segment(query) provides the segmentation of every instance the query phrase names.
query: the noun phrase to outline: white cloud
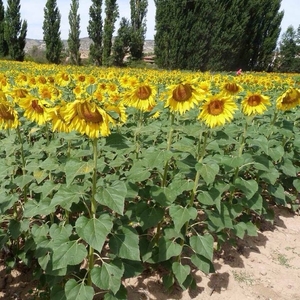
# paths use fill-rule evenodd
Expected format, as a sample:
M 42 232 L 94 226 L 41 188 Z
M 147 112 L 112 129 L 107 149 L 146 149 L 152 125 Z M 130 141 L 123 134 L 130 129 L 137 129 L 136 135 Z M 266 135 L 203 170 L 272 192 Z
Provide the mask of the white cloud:
M 47 0 L 21 0 L 21 18 L 27 20 L 28 24 L 27 38 L 42 39 L 43 37 L 43 32 L 42 27 L 44 15 L 44 8 Z M 289 25 L 293 25 L 295 29 L 298 28 L 300 21 L 300 17 L 299 0 L 282 0 L 281 8 L 285 13 L 281 26 L 281 33 L 285 32 Z M 61 14 L 61 39 L 68 39 L 69 27 L 69 23 L 68 18 L 71 0 L 57 0 L 57 4 Z M 91 0 L 79 0 L 79 12 L 81 20 L 80 25 L 81 37 L 88 37 L 87 29 L 89 18 L 89 9 L 91 4 Z M 146 39 L 153 39 L 155 31 L 155 7 L 154 0 L 148 0 L 147 26 Z M 118 0 L 120 18 L 123 17 L 130 18 L 130 0 Z M 120 20 L 119 18 L 115 25 L 118 28 Z M 3 3 L 6 8 L 7 2 L 8 1 L 4 0 Z

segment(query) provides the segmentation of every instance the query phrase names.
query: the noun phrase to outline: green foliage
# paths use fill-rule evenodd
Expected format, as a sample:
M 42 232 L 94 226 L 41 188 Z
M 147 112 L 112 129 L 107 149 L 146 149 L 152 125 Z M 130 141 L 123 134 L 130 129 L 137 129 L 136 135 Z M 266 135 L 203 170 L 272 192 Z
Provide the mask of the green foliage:
M 139 60 L 142 58 L 143 54 L 143 48 L 145 39 L 146 27 L 146 22 L 145 18 L 146 18 L 148 4 L 148 0 L 130 0 L 131 18 L 131 22 L 130 45 L 130 52 L 133 60 Z
M 111 52 L 112 50 L 112 43 L 113 31 L 114 33 L 116 19 L 119 17 L 118 6 L 117 1 L 115 0 L 106 0 L 105 3 L 105 16 L 103 34 L 103 52 L 102 57 L 103 65 L 108 66 L 112 64 Z
M 3 5 L 3 1 L 1 0 L 0 3 L 0 58 L 4 57 L 8 55 L 8 47 L 7 43 L 5 39 L 5 10 Z
M 286 31 L 282 35 L 279 48 L 278 55 L 275 62 L 275 67 L 276 71 L 281 72 L 291 72 L 295 73 L 300 72 L 300 59 L 299 55 L 300 49 L 300 38 L 299 40 L 300 32 L 300 24 L 296 32 L 293 26 L 289 26 Z
M 102 8 L 102 0 L 92 0 L 92 5 L 90 6 L 89 13 L 90 18 L 89 20 L 89 24 L 87 28 L 89 37 L 92 41 L 92 43 L 90 46 L 90 50 L 89 55 L 91 62 L 98 66 L 102 65 L 102 59 L 103 47 L 102 43 L 103 35 Z
M 23 61 L 25 56 L 25 52 L 24 50 L 26 42 L 27 28 L 27 20 L 21 20 L 20 9 L 21 8 L 20 4 L 20 0 L 7 0 L 7 8 L 5 13 L 4 30 L 4 38 L 6 42 L 8 49 L 8 54 L 12 60 Z M 6 51 L 6 45 L 2 44 L 4 48 L 4 55 Z
M 245 70 L 267 70 L 272 62 L 273 56 L 280 30 L 280 25 L 283 15 L 280 9 L 280 0 L 275 1 L 271 0 L 262 2 L 258 0 L 249 2 L 245 0 L 223 1 L 206 1 L 156 0 L 156 24 L 155 47 L 156 62 L 159 67 L 174 69 L 185 69 L 207 71 L 235 70 L 241 68 Z
M 60 35 L 60 26 L 61 16 L 57 4 L 56 0 L 47 0 L 44 10 L 43 33 L 43 38 L 45 42 L 46 46 L 46 57 L 48 62 L 58 64 L 60 63 L 63 46 L 62 41 Z
M 70 27 L 68 41 L 68 50 L 70 58 L 71 63 L 73 64 L 80 65 L 81 63 L 80 50 L 79 52 L 80 46 L 80 15 L 78 15 L 79 4 L 79 0 L 72 0 L 69 15 L 69 25 Z
M 121 66 L 124 65 L 124 59 L 125 55 L 129 52 L 129 47 L 131 34 L 129 22 L 126 18 L 122 18 L 120 22 L 119 28 L 113 44 L 113 64 L 117 66 Z
M 300 186 L 299 173 L 300 136 L 298 109 L 275 113 L 272 107 L 264 115 L 247 119 L 239 112 L 234 122 L 209 130 L 195 118 L 195 112 L 189 110 L 185 115 L 171 114 L 167 108 L 160 108 L 161 116 L 157 119 L 150 118 L 148 113 L 128 108 L 128 119 L 126 124 L 112 129 L 111 135 L 93 140 L 73 132 L 67 133 L 49 132 L 49 124 L 40 127 L 23 117 L 19 128 L 1 131 L 0 172 L 0 220 L 3 225 L 0 231 L 0 246 L 8 248 L 14 261 L 20 260 L 37 270 L 36 276 L 53 299 L 93 299 L 96 292 L 94 288 L 100 289 L 104 299 L 126 299 L 126 290 L 122 283 L 123 279 L 136 276 L 149 269 L 163 269 L 163 284 L 168 289 L 176 284 L 183 289 L 192 288 L 195 284 L 194 272 L 196 268 L 206 273 L 214 272 L 213 255 L 226 242 L 241 239 L 246 235 L 255 236 L 261 219 L 272 221 L 272 205 L 281 205 L 296 210 L 299 206 L 296 201 Z M 90 94 L 97 85 L 90 85 L 86 88 Z M 65 93 L 68 87 L 63 86 L 60 90 Z M 158 86 L 165 91 L 161 80 Z M 275 97 L 278 91 L 269 91 Z

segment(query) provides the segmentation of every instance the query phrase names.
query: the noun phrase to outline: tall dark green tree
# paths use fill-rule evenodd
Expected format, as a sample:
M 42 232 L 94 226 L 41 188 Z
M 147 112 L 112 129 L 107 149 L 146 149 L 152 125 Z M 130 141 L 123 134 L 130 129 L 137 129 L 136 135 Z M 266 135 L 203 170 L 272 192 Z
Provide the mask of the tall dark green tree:
M 56 0 L 47 0 L 44 10 L 43 34 L 43 38 L 46 45 L 46 57 L 48 62 L 58 64 L 61 62 L 61 57 L 63 45 L 60 35 L 60 25 L 61 17 L 60 12 L 58 8 Z
M 25 56 L 25 52 L 24 49 L 26 44 L 27 26 L 27 20 L 21 20 L 20 8 L 21 8 L 20 4 L 20 0 L 7 0 L 7 8 L 5 13 L 4 32 L 4 37 L 7 44 L 9 56 L 14 60 L 23 61 Z
M 113 47 L 113 55 L 112 53 L 113 59 L 113 64 L 117 66 L 123 66 L 124 64 L 124 59 L 125 55 L 129 52 L 129 47 L 131 36 L 131 29 L 129 20 L 123 17 L 120 22 L 119 28 L 112 47 Z
M 297 32 L 293 26 L 289 26 L 282 36 L 279 46 L 279 54 L 275 62 L 276 71 L 283 72 L 287 72 L 300 73 L 300 59 L 299 55 L 300 51 L 300 45 L 297 41 Z M 299 32 L 300 27 L 299 25 L 298 32 Z
M 143 48 L 145 39 L 146 29 L 146 16 L 147 12 L 148 2 L 147 0 L 130 0 L 131 18 L 131 34 L 130 51 L 132 58 L 133 59 L 138 60 L 142 59 L 143 55 Z
M 4 33 L 5 25 L 5 11 L 4 7 L 3 2 L 4 1 L 0 0 L 0 57 L 5 57 L 8 53 L 8 48 L 7 43 L 5 39 Z
M 193 0 L 155 0 L 156 8 L 156 24 L 155 47 L 156 63 L 161 67 L 203 70 L 233 70 L 240 68 L 247 70 L 266 70 L 272 61 L 273 54 L 280 31 L 280 25 L 283 13 L 279 12 L 281 0 L 267 0 L 263 1 L 257 0 L 250 1 L 244 0 L 221 0 L 215 1 Z
M 105 3 L 105 18 L 104 22 L 103 39 L 103 50 L 102 59 L 103 65 L 107 66 L 111 63 L 110 56 L 111 58 L 112 43 L 113 31 L 114 33 L 116 19 L 119 17 L 118 7 L 117 0 L 106 0 Z
M 71 63 L 76 65 L 80 65 L 81 64 L 80 43 L 80 15 L 78 14 L 79 4 L 79 0 L 72 0 L 70 8 L 69 17 L 69 25 L 70 27 L 68 41 L 69 54 Z
M 280 27 L 284 12 L 280 12 L 281 0 L 269 0 L 263 1 L 257 0 L 249 1 L 247 8 L 249 17 L 245 30 L 241 43 L 243 47 L 238 59 L 240 63 L 239 67 L 245 70 L 256 70 L 258 71 L 267 70 L 272 62 L 277 43 L 280 33 L 281 28 Z
M 103 50 L 102 45 L 103 30 L 102 13 L 102 0 L 92 0 L 92 4 L 90 7 L 89 12 L 90 20 L 89 18 L 89 23 L 87 28 L 89 37 L 92 41 L 91 45 L 90 46 L 90 53 L 89 51 L 90 60 L 95 64 L 99 66 L 102 65 L 102 54 Z

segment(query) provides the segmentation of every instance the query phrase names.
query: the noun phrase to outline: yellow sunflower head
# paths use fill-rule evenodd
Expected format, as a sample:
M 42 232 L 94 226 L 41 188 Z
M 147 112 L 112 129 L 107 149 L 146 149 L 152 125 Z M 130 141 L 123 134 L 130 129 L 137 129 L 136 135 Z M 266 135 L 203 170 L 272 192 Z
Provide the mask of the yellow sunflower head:
M 200 114 L 198 115 L 198 119 L 204 121 L 207 126 L 211 128 L 218 126 L 224 125 L 227 121 L 231 121 L 233 118 L 235 110 L 237 110 L 237 106 L 232 97 L 227 95 L 221 94 L 215 94 L 217 95 L 212 95 L 207 98 L 204 102 L 202 106 Z
M 176 85 L 172 85 L 167 89 L 168 91 L 168 97 L 166 102 L 165 107 L 169 107 L 170 111 L 175 112 L 180 112 L 178 113 L 183 114 L 187 111 L 191 109 L 196 105 L 199 103 L 203 94 L 203 90 L 199 88 L 199 90 L 198 91 L 192 83 L 184 82 Z
M 246 97 L 242 100 L 242 110 L 245 115 L 249 115 L 262 114 L 267 108 L 267 106 L 271 105 L 269 97 L 261 95 L 260 93 L 248 93 Z
M 276 103 L 276 108 L 280 110 L 289 110 L 299 105 L 300 101 L 300 91 L 297 89 L 293 88 L 289 88 L 288 90 L 279 97 L 277 98 Z
M 114 123 L 113 119 L 107 114 L 107 112 L 90 99 L 89 98 L 82 100 L 78 99 L 71 103 L 68 103 L 66 109 L 62 112 L 62 116 L 65 121 L 69 124 L 70 130 L 75 130 L 82 134 L 85 134 L 91 138 L 97 138 L 101 135 L 102 136 L 108 136 L 110 133 L 109 123 Z
M 242 91 L 244 91 L 243 90 L 242 86 L 237 83 L 232 81 L 233 82 L 225 82 L 222 87 L 222 91 L 224 94 L 231 95 L 236 95 Z
M 0 91 L 0 128 L 2 129 L 15 128 L 19 126 L 19 121 L 18 114 L 14 108 L 11 104 L 7 99 L 5 93 L 2 91 Z
M 149 106 L 155 106 L 156 103 L 155 98 L 157 91 L 157 90 L 153 85 L 146 83 L 141 83 L 137 85 L 136 85 L 125 93 L 124 98 L 124 104 L 141 110 L 142 111 L 148 111 Z

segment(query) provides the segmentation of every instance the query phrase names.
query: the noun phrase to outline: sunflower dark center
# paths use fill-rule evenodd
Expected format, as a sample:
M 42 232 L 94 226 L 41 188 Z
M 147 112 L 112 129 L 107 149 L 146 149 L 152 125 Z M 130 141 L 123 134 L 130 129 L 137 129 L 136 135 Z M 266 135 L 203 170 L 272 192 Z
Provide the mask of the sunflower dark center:
M 225 85 L 225 89 L 230 92 L 233 93 L 237 93 L 239 90 L 239 88 L 237 84 L 235 83 L 226 83 Z
M 5 120 L 13 120 L 15 119 L 14 115 L 10 112 L 8 107 L 4 104 L 0 104 L 0 117 Z
M 150 96 L 152 91 L 150 87 L 147 85 L 143 86 L 138 87 L 138 88 L 135 93 L 136 97 L 140 99 L 141 100 L 147 100 Z
M 100 114 L 98 110 L 92 111 L 92 107 L 86 102 L 82 103 L 77 105 L 77 110 L 78 116 L 88 122 L 95 123 L 99 123 L 103 122 L 103 118 L 101 114 Z
M 261 102 L 261 97 L 258 95 L 251 95 L 248 99 L 248 105 L 253 106 L 258 106 Z
M 223 114 L 224 108 L 224 104 L 222 100 L 215 100 L 211 102 L 208 106 L 208 112 L 211 116 L 212 115 L 216 116 L 221 114 L 222 112 Z
M 173 91 L 173 99 L 178 102 L 184 102 L 190 99 L 191 98 L 193 89 L 192 88 L 190 84 L 179 84 Z
M 31 104 L 31 106 L 34 110 L 35 111 L 40 114 L 42 114 L 44 111 L 43 107 L 39 105 L 37 100 L 33 100 Z

